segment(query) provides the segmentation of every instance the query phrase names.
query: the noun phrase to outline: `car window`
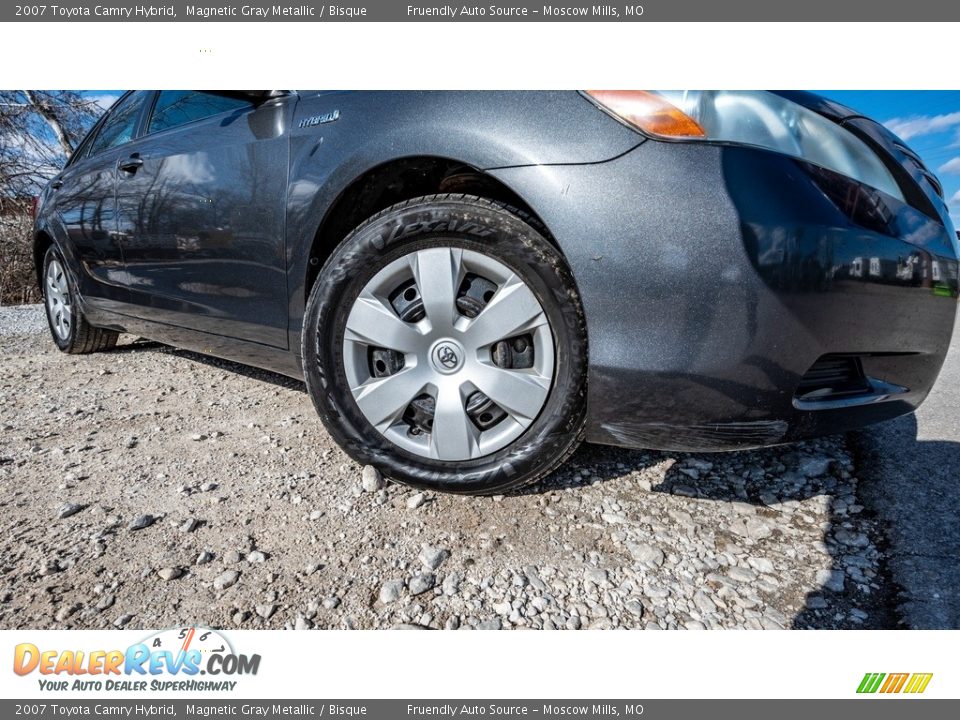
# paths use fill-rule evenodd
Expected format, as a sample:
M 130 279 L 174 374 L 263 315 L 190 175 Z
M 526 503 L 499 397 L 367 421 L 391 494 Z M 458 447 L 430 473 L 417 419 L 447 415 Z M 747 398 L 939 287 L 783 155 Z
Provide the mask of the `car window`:
M 110 115 L 106 119 L 100 128 L 96 136 L 90 144 L 87 156 L 91 156 L 107 149 L 119 146 L 131 141 L 134 137 L 141 109 L 149 93 L 145 91 L 137 91 L 119 101 L 110 111 Z
M 153 133 L 182 125 L 225 112 L 251 108 L 253 103 L 245 99 L 199 91 L 161 91 L 159 95 L 150 122 L 148 132 Z

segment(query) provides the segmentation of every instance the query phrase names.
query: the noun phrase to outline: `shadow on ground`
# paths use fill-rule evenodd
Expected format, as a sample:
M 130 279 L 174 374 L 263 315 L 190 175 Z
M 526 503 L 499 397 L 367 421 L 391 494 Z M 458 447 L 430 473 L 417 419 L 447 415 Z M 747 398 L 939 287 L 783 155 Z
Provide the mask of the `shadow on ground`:
M 911 629 L 960 629 L 960 484 L 957 473 L 960 468 L 960 442 L 921 438 L 916 415 L 911 414 L 850 436 L 849 442 L 856 455 L 861 478 L 861 494 L 864 502 L 882 522 L 890 545 L 888 564 L 889 572 L 900 590 L 897 600 L 900 614 L 906 618 Z
M 797 629 L 892 629 L 905 626 L 901 618 L 908 615 L 914 628 L 960 628 L 960 487 L 955 474 L 960 465 L 960 443 L 918 440 L 916 418 L 912 414 L 867 430 L 849 435 L 843 440 L 855 459 L 856 480 L 842 477 L 834 471 L 819 477 L 797 479 L 797 473 L 786 472 L 780 477 L 765 475 L 732 484 L 718 474 L 699 479 L 692 489 L 695 497 L 720 503 L 740 502 L 768 508 L 821 495 L 829 498 L 829 525 L 823 539 L 831 555 L 834 575 L 847 578 L 846 583 L 829 582 L 807 596 L 807 607 L 792 619 L 790 626 Z M 611 480 L 633 470 L 641 470 L 672 458 L 680 462 L 689 457 L 711 459 L 710 454 L 665 453 L 585 445 L 565 465 L 562 471 L 518 493 L 534 494 Z M 290 389 L 305 391 L 303 383 L 271 372 L 143 340 L 116 348 L 117 353 L 150 351 L 174 355 Z M 736 453 L 744 465 L 788 467 L 805 446 L 795 445 Z M 673 466 L 651 492 L 689 495 L 692 481 Z M 873 564 L 863 557 L 864 542 L 882 553 L 878 573 L 859 577 L 857 568 L 866 569 Z M 860 538 L 850 522 L 851 507 L 863 514 L 854 525 L 871 529 L 870 538 Z
M 592 478 L 582 482 L 602 482 L 624 475 L 624 465 L 631 470 L 640 470 L 672 458 L 677 461 L 661 482 L 652 487 L 652 492 L 686 495 L 693 489 L 696 498 L 724 503 L 740 502 L 775 511 L 780 504 L 823 496 L 828 499 L 829 524 L 822 538 L 832 558 L 831 580 L 807 595 L 807 607 L 790 620 L 789 627 L 800 629 L 894 629 L 900 626 L 895 608 L 898 588 L 891 580 L 882 561 L 876 573 L 877 562 L 864 554 L 879 550 L 886 553 L 886 539 L 875 530 L 877 525 L 867 507 L 860 511 L 852 528 L 850 522 L 850 507 L 859 510 L 855 481 L 838 476 L 836 467 L 822 477 L 802 478 L 793 470 L 778 476 L 752 477 L 744 482 L 730 482 L 727 478 L 711 475 L 694 483 L 678 469 L 688 457 L 717 462 L 714 454 L 667 453 L 585 445 L 566 464 L 571 473 L 563 473 L 564 480 L 557 482 L 557 475 L 521 492 L 542 492 L 583 483 L 570 479 L 586 469 Z M 806 445 L 798 444 L 734 453 L 743 465 L 760 467 L 793 467 Z M 841 587 L 837 577 L 846 578 Z M 864 527 L 870 537 L 862 537 Z M 868 572 L 868 578 L 858 572 Z
M 147 339 L 138 339 L 130 343 L 119 345 L 109 352 L 116 353 L 126 353 L 150 351 L 182 358 L 196 362 L 281 387 L 306 392 L 306 387 L 304 382 L 267 370 L 245 365 L 231 361 L 178 348 Z

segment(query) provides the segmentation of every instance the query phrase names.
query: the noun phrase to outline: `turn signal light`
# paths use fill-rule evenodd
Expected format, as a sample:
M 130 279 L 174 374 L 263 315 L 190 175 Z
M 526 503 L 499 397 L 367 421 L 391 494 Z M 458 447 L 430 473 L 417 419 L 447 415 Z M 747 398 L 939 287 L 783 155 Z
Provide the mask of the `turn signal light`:
M 627 90 L 587 90 L 587 96 L 614 115 L 646 133 L 659 136 L 681 138 L 704 138 L 708 135 L 696 121 L 661 96 L 647 91 Z

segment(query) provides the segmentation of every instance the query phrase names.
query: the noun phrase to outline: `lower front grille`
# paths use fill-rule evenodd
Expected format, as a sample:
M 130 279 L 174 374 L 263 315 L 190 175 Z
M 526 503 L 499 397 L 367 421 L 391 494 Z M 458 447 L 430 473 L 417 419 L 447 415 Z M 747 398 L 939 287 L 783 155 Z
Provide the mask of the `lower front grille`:
M 801 379 L 795 392 L 795 397 L 804 401 L 834 399 L 840 397 L 867 393 L 871 392 L 871 386 L 864 373 L 859 356 L 829 354 L 820 357 L 808 370 Z

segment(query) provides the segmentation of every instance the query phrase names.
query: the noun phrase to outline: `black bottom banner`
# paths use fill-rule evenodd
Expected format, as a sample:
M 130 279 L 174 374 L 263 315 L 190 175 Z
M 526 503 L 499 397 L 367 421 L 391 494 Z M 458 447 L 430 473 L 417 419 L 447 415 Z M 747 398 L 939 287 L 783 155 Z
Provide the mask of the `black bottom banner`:
M 92 717 L 143 718 L 199 718 L 222 717 L 253 718 L 363 718 L 373 720 L 395 720 L 399 718 L 433 718 L 440 720 L 459 718 L 584 718 L 588 720 L 606 720 L 610 718 L 708 718 L 747 720 L 788 720 L 818 717 L 842 717 L 846 720 L 881 720 L 908 717 L 914 720 L 960 717 L 960 700 L 870 697 L 865 698 L 830 700 L 440 700 L 435 701 L 390 699 L 376 700 L 234 700 L 224 701 L 182 700 L 58 700 L 0 701 L 0 717 L 59 718 Z

